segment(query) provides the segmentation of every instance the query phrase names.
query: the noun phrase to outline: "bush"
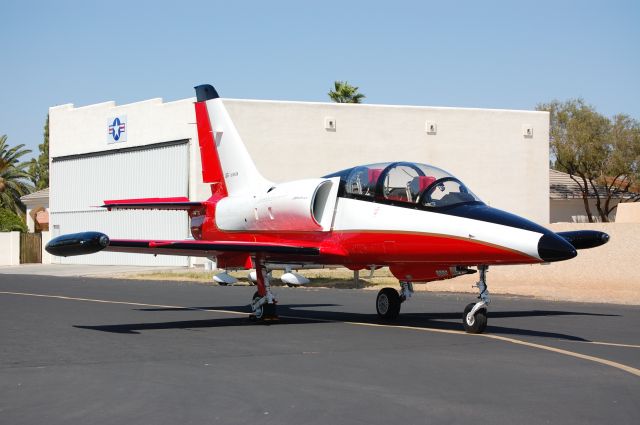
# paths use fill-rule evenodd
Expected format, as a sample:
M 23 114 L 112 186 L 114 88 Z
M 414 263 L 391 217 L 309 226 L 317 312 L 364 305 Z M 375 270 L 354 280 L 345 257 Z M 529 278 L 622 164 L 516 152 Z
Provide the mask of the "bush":
M 23 219 L 8 209 L 0 208 L 0 232 L 7 232 L 14 231 L 27 232 L 27 227 Z

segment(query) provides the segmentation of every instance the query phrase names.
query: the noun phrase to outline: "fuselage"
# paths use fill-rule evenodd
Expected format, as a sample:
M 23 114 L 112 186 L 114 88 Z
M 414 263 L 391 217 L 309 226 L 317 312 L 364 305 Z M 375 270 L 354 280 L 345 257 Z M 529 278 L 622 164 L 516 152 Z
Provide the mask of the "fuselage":
M 334 208 L 330 231 L 302 231 L 270 230 L 232 231 L 220 229 L 216 223 L 215 203 L 212 203 L 206 218 L 202 221 L 201 236 L 203 240 L 231 240 L 251 242 L 302 242 L 324 248 L 327 254 L 312 261 L 322 264 L 339 264 L 353 269 L 368 268 L 375 266 L 389 266 L 398 279 L 405 279 L 409 275 L 413 281 L 426 281 L 455 277 L 454 267 L 485 265 L 530 264 L 574 258 L 576 250 L 566 241 L 551 231 L 523 218 L 487 206 L 480 202 L 461 205 L 441 211 L 430 211 L 342 197 L 338 197 Z M 268 222 L 271 217 L 256 217 Z M 231 260 L 242 262 L 246 260 L 237 257 Z M 237 267 L 242 264 L 229 264 Z

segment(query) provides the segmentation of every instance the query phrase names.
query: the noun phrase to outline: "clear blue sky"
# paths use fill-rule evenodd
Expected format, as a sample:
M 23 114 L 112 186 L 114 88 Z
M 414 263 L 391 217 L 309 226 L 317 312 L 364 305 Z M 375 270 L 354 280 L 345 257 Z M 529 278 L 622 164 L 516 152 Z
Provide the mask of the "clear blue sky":
M 80 106 L 110 100 L 121 104 L 157 97 L 173 100 L 194 96 L 193 85 L 212 83 L 223 97 L 315 101 L 325 101 L 333 80 L 346 80 L 360 87 L 368 103 L 527 109 L 547 100 L 582 97 L 607 116 L 624 112 L 640 120 L 640 2 L 636 1 L 384 1 L 186 1 L 55 1 L 3 0 L 0 6 L 0 134 L 8 134 L 10 144 L 23 143 L 35 151 L 42 138 L 42 128 L 49 106 L 70 103 Z

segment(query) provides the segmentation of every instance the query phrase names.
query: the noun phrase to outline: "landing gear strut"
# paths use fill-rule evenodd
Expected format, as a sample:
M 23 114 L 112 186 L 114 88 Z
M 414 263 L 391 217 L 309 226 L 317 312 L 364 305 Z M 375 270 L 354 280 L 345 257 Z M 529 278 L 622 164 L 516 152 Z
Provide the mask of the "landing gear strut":
M 258 320 L 267 321 L 273 321 L 278 320 L 276 305 L 277 301 L 270 288 L 270 277 L 269 273 L 261 259 L 256 258 L 256 266 L 257 284 L 258 290 L 254 293 L 251 304 L 252 313 L 251 317 Z
M 486 275 L 488 268 L 485 264 L 481 266 L 478 266 L 479 274 L 479 280 L 476 286 L 479 291 L 478 302 L 468 304 L 464 310 L 462 319 L 464 328 L 466 332 L 476 334 L 483 333 L 487 325 L 487 308 L 490 302 L 490 297 L 486 282 Z
M 413 294 L 414 290 L 413 289 L 413 285 L 411 282 L 407 281 L 401 281 L 400 283 L 401 287 L 400 296 L 401 302 L 404 302 L 409 300 Z

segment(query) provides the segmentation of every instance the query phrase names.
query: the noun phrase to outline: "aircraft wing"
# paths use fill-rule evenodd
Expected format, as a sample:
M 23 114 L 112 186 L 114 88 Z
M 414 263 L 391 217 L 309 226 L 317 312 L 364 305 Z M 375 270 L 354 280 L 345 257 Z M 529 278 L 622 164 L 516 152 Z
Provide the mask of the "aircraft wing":
M 322 256 L 343 256 L 348 255 L 342 248 L 311 243 L 302 243 L 295 241 L 262 242 L 223 240 L 218 241 L 188 240 L 147 240 L 111 239 L 105 234 L 98 232 L 83 232 L 74 234 L 61 235 L 53 239 L 47 244 L 46 249 L 50 254 L 64 257 L 88 254 L 104 250 L 105 251 L 131 253 L 142 253 L 158 255 L 171 255 L 207 257 L 232 254 L 255 256 L 259 255 L 269 260 L 276 260 L 283 263 L 302 261 L 307 262 L 318 259 Z
M 321 255 L 321 248 L 317 246 L 306 246 L 301 244 L 227 241 L 174 240 L 133 240 L 111 239 L 103 251 L 134 253 L 142 253 L 168 255 L 197 256 L 206 257 L 229 253 L 241 253 L 253 255 L 262 254 L 267 257 L 290 256 L 302 257 L 317 256 Z

